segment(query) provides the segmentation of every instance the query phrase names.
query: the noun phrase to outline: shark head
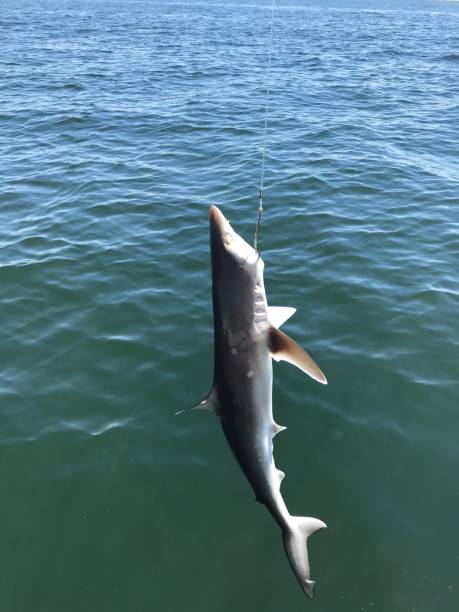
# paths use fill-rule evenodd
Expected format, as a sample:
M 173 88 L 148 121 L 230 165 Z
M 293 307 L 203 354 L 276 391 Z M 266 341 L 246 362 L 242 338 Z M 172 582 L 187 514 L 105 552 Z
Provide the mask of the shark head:
M 209 211 L 210 221 L 210 232 L 212 259 L 215 265 L 224 270 L 232 270 L 241 269 L 256 275 L 257 272 L 263 268 L 263 263 L 259 255 L 252 246 L 247 243 L 244 239 L 235 232 L 228 221 L 217 206 L 211 206 Z

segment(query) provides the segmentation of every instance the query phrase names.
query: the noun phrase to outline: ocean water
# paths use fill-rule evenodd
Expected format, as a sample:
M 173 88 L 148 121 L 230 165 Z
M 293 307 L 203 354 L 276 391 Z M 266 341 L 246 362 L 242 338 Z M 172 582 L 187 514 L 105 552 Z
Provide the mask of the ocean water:
M 300 591 L 283 552 L 279 530 L 265 508 L 253 502 L 253 494 L 231 454 L 216 419 L 211 414 L 172 415 L 202 398 L 212 380 L 212 318 L 207 206 L 217 202 L 239 232 L 250 240 L 254 233 L 260 166 L 270 2 L 24 1 L 3 0 L 0 7 L 0 319 L 2 323 L 0 389 L 0 612 L 293 611 L 340 612 L 456 612 L 459 608 L 459 194 L 459 2 L 279 0 L 275 9 L 264 218 L 260 239 L 269 301 L 299 309 L 283 329 L 313 354 L 329 379 L 328 388 L 318 385 L 287 364 L 275 364 L 273 405 L 276 420 L 289 428 L 275 439 L 275 463 L 287 473 L 281 489 L 291 513 L 321 517 L 329 527 L 309 540 L 312 575 L 317 581 L 316 598 L 310 603 Z

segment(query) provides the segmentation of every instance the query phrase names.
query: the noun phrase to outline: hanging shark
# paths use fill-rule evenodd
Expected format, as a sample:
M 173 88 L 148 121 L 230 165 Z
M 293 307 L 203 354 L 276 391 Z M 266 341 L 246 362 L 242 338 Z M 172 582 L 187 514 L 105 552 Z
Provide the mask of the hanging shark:
M 318 366 L 304 350 L 278 328 L 295 313 L 294 308 L 268 307 L 263 278 L 264 264 L 259 254 L 240 236 L 236 233 L 218 208 L 214 205 L 210 209 L 210 238 L 212 269 L 212 287 L 214 322 L 214 379 L 210 394 L 193 409 L 211 409 L 219 416 L 226 439 L 244 474 L 255 492 L 256 500 L 265 505 L 282 531 L 283 544 L 291 567 L 303 590 L 309 597 L 313 596 L 315 582 L 311 580 L 306 538 L 327 525 L 317 518 L 291 516 L 279 490 L 284 473 L 276 468 L 273 457 L 273 436 L 286 428 L 274 423 L 272 409 L 272 360 L 284 360 L 296 366 L 320 383 L 327 384 L 326 378 Z

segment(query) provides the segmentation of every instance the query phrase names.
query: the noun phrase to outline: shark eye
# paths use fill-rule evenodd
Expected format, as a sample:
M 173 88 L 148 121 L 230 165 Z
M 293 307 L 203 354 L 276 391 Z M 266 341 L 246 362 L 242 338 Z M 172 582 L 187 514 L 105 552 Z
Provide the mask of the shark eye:
M 226 247 L 230 247 L 233 241 L 233 237 L 231 233 L 230 232 L 226 232 L 224 236 L 224 243 Z

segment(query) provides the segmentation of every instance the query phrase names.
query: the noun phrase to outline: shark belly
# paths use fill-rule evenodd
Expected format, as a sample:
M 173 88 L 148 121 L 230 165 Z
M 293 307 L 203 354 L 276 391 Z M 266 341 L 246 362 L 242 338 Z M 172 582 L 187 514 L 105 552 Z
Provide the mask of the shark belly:
M 265 340 L 255 342 L 247 349 L 235 351 L 228 347 L 224 348 L 217 362 L 216 373 L 216 385 L 220 409 L 219 414 L 223 431 L 233 453 L 255 494 L 257 501 L 266 505 L 278 522 L 282 522 L 285 506 L 279 492 L 280 481 L 284 475 L 274 466 L 272 439 L 276 432 L 272 412 L 272 359 L 266 347 Z

